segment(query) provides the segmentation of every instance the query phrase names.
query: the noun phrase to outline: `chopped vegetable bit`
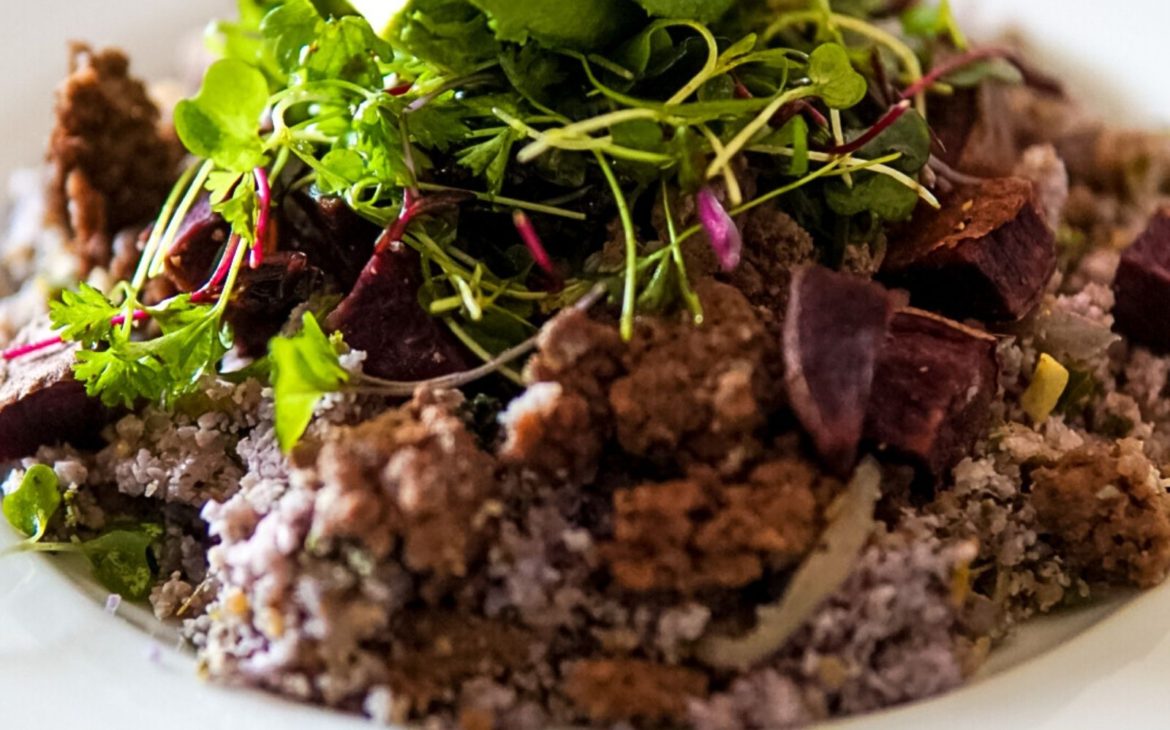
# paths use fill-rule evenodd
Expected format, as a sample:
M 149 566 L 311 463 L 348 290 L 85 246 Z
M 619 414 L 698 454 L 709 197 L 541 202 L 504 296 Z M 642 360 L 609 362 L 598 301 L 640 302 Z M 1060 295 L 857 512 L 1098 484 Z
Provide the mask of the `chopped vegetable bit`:
M 1043 423 L 1056 409 L 1070 382 L 1070 371 L 1048 354 L 1041 354 L 1033 374 L 1030 385 L 1021 397 L 1020 403 L 1026 414 L 1036 423 Z

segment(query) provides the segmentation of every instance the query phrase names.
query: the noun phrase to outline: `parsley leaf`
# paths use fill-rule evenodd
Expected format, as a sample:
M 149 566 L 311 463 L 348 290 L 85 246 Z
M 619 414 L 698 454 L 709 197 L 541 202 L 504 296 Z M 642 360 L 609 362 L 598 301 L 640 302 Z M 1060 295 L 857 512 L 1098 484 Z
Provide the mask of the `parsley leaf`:
M 330 338 L 325 335 L 313 314 L 305 313 L 301 332 L 290 337 L 276 337 L 269 344 L 275 407 L 275 427 L 280 448 L 287 453 L 296 445 L 311 421 L 316 406 L 326 394 L 338 391 L 349 379 L 349 373 L 339 364 L 338 349 L 341 343 L 338 336 Z
M 61 293 L 60 299 L 50 303 L 50 318 L 54 328 L 60 330 L 63 339 L 78 342 L 89 348 L 108 338 L 113 328 L 112 320 L 121 313 L 121 308 L 114 305 L 100 291 L 86 283 L 81 283 L 76 291 L 66 290 Z
M 486 181 L 489 193 L 498 194 L 503 186 L 513 147 L 520 139 L 519 134 L 511 128 L 507 129 L 481 143 L 464 148 L 457 157 L 458 162 Z

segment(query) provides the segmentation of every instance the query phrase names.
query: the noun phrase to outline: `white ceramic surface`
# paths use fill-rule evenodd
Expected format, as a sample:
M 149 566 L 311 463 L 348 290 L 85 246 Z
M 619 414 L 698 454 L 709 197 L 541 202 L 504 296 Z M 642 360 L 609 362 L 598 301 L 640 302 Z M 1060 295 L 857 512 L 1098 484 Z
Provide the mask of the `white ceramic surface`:
M 343 730 L 369 727 L 367 723 L 245 691 L 230 690 L 198 682 L 191 657 L 174 649 L 173 635 L 151 624 L 141 612 L 123 606 L 118 617 L 107 614 L 95 590 L 73 580 L 78 567 L 52 558 L 19 556 L 0 559 L 0 728 L 59 727 L 74 730 L 165 728 L 169 730 Z M 1096 728 L 1170 728 L 1170 586 L 1128 600 L 1118 599 L 1035 624 L 997 654 L 982 678 L 944 698 L 834 725 L 847 730 L 947 729 L 952 730 L 1074 730 Z M 121 44 L 132 52 L 137 71 L 156 79 L 174 74 L 192 33 L 228 4 L 226 0 L 0 0 L 5 30 L 0 51 L 0 174 L 40 160 L 54 86 L 64 73 L 66 39 Z M 1170 127 L 1170 52 L 1163 38 L 1170 26 L 1169 0 L 954 0 L 962 17 L 988 34 L 1013 26 L 1026 31 L 1053 68 L 1074 74 L 1077 88 L 1130 122 Z M 6 529 L 0 529 L 0 545 L 12 541 Z

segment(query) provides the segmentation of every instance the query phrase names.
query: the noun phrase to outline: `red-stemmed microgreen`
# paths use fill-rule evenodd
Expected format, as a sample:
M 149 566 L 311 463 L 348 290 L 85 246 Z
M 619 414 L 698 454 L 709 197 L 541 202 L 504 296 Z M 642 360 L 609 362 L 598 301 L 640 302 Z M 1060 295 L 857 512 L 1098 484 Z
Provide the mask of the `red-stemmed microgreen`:
M 954 57 L 938 65 L 916 82 L 902 91 L 900 98 L 904 100 L 910 99 L 925 92 L 948 76 L 956 72 L 981 61 L 995 59 L 1011 59 L 1012 55 L 1010 51 L 1001 48 L 987 47 L 972 50 Z
M 891 127 L 911 108 L 910 100 L 903 100 L 889 109 L 877 122 L 850 142 L 828 147 L 825 152 L 836 155 L 851 155 L 859 151 Z
M 255 168 L 253 175 L 256 186 L 257 210 L 254 240 L 250 251 L 249 266 L 253 269 L 257 269 L 263 264 L 265 249 L 268 239 L 268 229 L 271 212 L 272 200 L 272 191 L 267 170 L 263 166 Z
M 527 214 L 522 211 L 518 210 L 513 212 L 513 222 L 516 229 L 537 266 L 547 274 L 555 276 L 556 271 L 552 261 L 538 233 Z
M 7 361 L 12 361 L 43 351 L 52 347 L 65 344 L 66 340 L 62 335 L 56 335 L 42 340 L 5 350 L 0 356 Z M 132 319 L 135 323 L 150 319 L 150 314 L 144 310 L 134 310 Z M 128 320 L 123 313 L 110 318 L 110 327 L 119 327 Z
M 237 257 L 237 249 L 242 245 L 242 237 L 238 234 L 233 234 L 226 245 L 217 265 L 207 282 L 197 290 L 191 294 L 191 301 L 198 304 L 208 302 L 214 299 L 226 280 L 233 264 Z

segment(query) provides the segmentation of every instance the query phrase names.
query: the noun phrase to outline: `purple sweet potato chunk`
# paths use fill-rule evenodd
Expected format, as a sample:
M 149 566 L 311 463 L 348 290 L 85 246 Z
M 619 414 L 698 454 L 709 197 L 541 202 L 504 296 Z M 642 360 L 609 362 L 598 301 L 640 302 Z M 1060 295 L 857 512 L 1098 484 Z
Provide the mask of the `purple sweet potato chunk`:
M 998 387 L 997 344 L 995 338 L 986 333 L 924 311 L 907 308 L 899 311 L 893 318 L 887 340 L 878 361 L 865 426 L 865 438 L 883 452 L 890 452 L 921 466 L 936 479 L 945 475 L 986 433 L 990 419 L 990 406 Z
M 420 260 L 417 253 L 403 245 L 392 245 L 374 255 L 365 268 L 352 292 L 331 314 L 327 321 L 329 329 L 342 332 L 349 347 L 367 352 L 364 368 L 367 374 L 391 380 L 410 381 L 428 379 L 468 369 L 468 357 L 439 320 L 431 316 L 420 304 L 418 295 L 421 284 Z
M 942 209 L 924 211 L 892 242 L 881 276 L 888 285 L 909 289 L 914 305 L 961 319 L 972 318 L 989 322 L 1017 321 L 1030 312 L 1039 301 L 1056 268 L 1055 238 L 1034 200 L 1032 183 L 1019 177 L 986 180 L 979 186 L 961 189 L 944 199 Z
M 855 463 L 878 357 L 885 340 L 894 308 L 890 293 L 871 281 L 819 267 L 797 269 L 793 274 L 783 334 L 786 385 L 791 407 L 822 458 L 829 467 L 842 474 L 848 473 Z
M 100 440 L 99 433 L 109 415 L 99 402 L 87 396 L 84 385 L 74 379 L 72 369 L 76 346 L 61 346 L 49 351 L 30 355 L 0 366 L 0 463 L 34 454 L 40 446 L 62 443 L 93 445 Z
M 1115 329 L 1132 340 L 1160 353 L 1170 352 L 1170 317 L 1166 317 L 1166 307 L 1170 299 L 1170 208 L 1163 208 L 1153 217 L 1144 233 L 1123 253 L 1114 284 L 1116 303 L 1114 311 Z

